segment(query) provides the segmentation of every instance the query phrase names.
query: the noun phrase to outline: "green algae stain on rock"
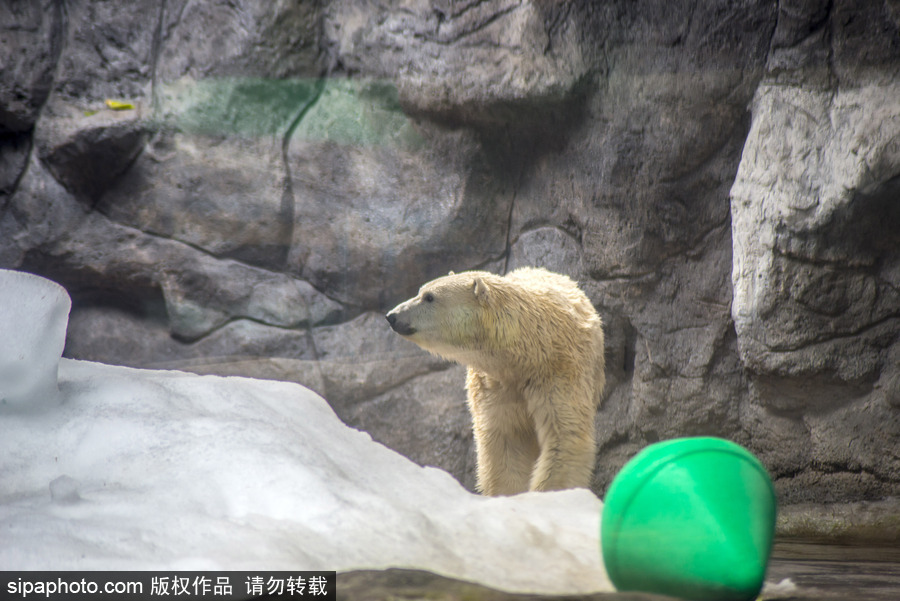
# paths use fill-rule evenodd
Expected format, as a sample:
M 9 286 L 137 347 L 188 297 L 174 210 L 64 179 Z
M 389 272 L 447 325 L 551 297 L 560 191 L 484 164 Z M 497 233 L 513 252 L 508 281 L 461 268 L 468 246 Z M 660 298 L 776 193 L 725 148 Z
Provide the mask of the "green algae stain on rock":
M 298 111 L 316 96 L 315 79 L 279 80 L 260 78 L 215 78 L 197 81 L 182 79 L 166 87 L 160 117 L 164 125 L 172 126 L 186 133 L 215 136 L 263 137 L 268 136 L 282 136 L 287 132 Z
M 186 133 L 214 136 L 259 137 L 291 135 L 292 139 L 315 141 L 329 140 L 341 145 L 388 146 L 410 151 L 418 149 L 423 142 L 414 125 L 401 108 L 396 87 L 391 82 L 332 79 L 323 82 L 314 78 L 277 80 L 260 78 L 217 78 L 198 81 L 183 79 L 168 86 L 164 93 L 160 114 L 161 124 L 172 126 Z M 299 116 L 300 122 L 293 126 Z
M 330 140 L 342 145 L 387 146 L 411 152 L 421 147 L 423 142 L 413 123 L 401 108 L 396 87 L 392 83 L 374 80 L 335 80 L 327 81 L 319 99 L 294 131 L 293 139 L 318 140 Z

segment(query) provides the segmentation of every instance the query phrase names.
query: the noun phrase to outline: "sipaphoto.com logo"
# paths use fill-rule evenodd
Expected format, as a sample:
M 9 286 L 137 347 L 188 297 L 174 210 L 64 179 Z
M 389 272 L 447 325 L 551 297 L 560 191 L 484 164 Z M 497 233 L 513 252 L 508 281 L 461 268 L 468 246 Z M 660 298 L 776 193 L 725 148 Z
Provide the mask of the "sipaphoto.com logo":
M 10 597 L 27 598 L 38 596 L 46 598 L 56 597 L 68 599 L 81 596 L 105 594 L 116 595 L 143 595 L 143 583 L 139 581 L 115 580 L 89 580 L 80 573 L 81 578 L 59 576 L 54 579 L 42 579 L 37 572 L 25 577 L 21 576 L 7 582 L 6 591 Z
M 13 600 L 53 599 L 60 601 L 94 601 L 98 599 L 113 601 L 143 601 L 159 598 L 174 598 L 180 601 L 245 601 L 253 599 L 275 599 L 336 601 L 336 571 L 300 571 L 292 572 L 259 570 L 261 571 L 213 571 L 207 572 L 185 571 L 30 571 L 0 572 L 0 601 Z

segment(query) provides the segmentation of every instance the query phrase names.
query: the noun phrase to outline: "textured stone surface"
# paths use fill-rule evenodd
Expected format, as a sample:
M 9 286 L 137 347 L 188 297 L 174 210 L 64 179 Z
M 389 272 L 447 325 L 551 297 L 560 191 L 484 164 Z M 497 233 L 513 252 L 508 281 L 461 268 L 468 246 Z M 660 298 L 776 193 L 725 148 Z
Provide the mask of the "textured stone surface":
M 59 3 L 52 0 L 33 1 L 29 0 L 11 0 L 0 6 L 0 87 L 0 136 L 5 136 L 10 132 L 30 131 L 37 119 L 40 109 L 46 100 L 53 82 L 53 73 L 61 46 L 62 13 Z
M 316 105 L 310 109 L 291 137 L 286 154 L 294 199 L 293 239 L 288 260 L 289 270 L 321 289 L 331 291 L 340 302 L 361 307 L 389 308 L 419 287 L 421 283 L 461 265 L 472 266 L 503 254 L 513 190 L 510 184 L 491 170 L 491 159 L 471 131 L 447 131 L 427 123 L 415 123 L 401 111 L 395 86 L 374 83 L 355 85 L 338 82 L 326 85 Z
M 61 46 L 62 14 L 58 3 L 48 0 L 37 2 L 21 0 L 6 2 L 0 7 L 0 211 L 4 208 L 12 191 L 16 188 L 26 166 L 31 147 L 31 133 L 40 111 L 49 94 L 53 81 L 53 73 Z
M 855 497 L 873 498 L 893 492 L 900 470 L 895 453 L 873 452 L 875 448 L 892 449 L 900 442 L 900 415 L 896 409 L 898 335 L 900 331 L 898 228 L 900 216 L 900 93 L 897 83 L 899 47 L 896 13 L 873 2 L 853 8 L 818 3 L 784 6 L 772 42 L 767 74 L 756 91 L 752 105 L 753 121 L 732 191 L 734 321 L 742 364 L 749 379 L 748 406 L 766 449 L 767 464 L 778 480 L 793 482 L 791 498 L 807 501 L 832 501 Z M 790 441 L 796 445 L 793 452 L 775 452 Z
M 539 601 L 543 599 L 560 599 L 558 595 L 552 597 L 528 593 L 512 593 L 487 587 L 474 583 L 449 578 L 426 571 L 402 569 L 378 570 L 358 570 L 339 574 L 336 581 L 337 599 L 344 601 L 393 601 L 399 599 L 431 599 L 437 601 Z M 627 592 L 629 593 L 596 593 L 576 596 L 579 601 L 671 601 L 671 597 L 645 593 Z
M 346 68 L 397 79 L 403 104 L 408 110 L 442 120 L 492 126 L 520 122 L 524 115 L 532 126 L 566 108 L 591 69 L 588 57 L 592 49 L 581 44 L 591 41 L 583 32 L 578 8 L 572 3 L 549 3 L 509 0 L 482 2 L 410 2 L 399 11 L 396 5 L 368 2 L 338 1 L 331 5 L 325 27 L 334 38 L 339 59 Z
M 323 393 L 343 419 L 420 462 L 444 467 L 469 487 L 474 483 L 471 437 L 464 399 L 464 370 L 427 355 L 391 333 L 381 313 L 437 275 L 476 267 L 503 273 L 520 266 L 540 264 L 580 281 L 606 323 L 608 387 L 597 421 L 599 449 L 594 489 L 601 494 L 621 465 L 650 442 L 681 435 L 718 435 L 749 446 L 772 471 L 782 502 L 852 501 L 900 494 L 900 227 L 900 11 L 895 2 L 758 1 L 724 2 L 349 1 L 237 3 L 222 0 L 143 2 L 124 12 L 107 2 L 83 0 L 65 5 L 13 3 L 0 9 L 0 132 L 0 266 L 36 272 L 63 283 L 74 299 L 66 355 L 108 362 L 294 380 Z M 133 102 L 134 110 L 110 111 L 106 98 Z
M 793 547 L 771 561 L 765 585 L 758 598 L 762 601 L 846 601 L 862 597 L 876 601 L 893 601 L 896 596 L 896 563 L 885 560 L 885 548 L 864 549 L 856 553 L 848 553 L 846 547 L 801 545 Z M 337 579 L 337 599 L 341 601 L 395 601 L 399 599 L 427 599 L 437 601 L 549 601 L 552 597 L 528 593 L 510 593 L 418 570 L 391 569 L 382 571 L 362 570 L 339 573 Z M 610 593 L 596 593 L 552 598 L 567 601 L 675 601 L 672 597 L 634 591 Z M 776 547 L 776 555 L 782 550 Z
M 234 2 L 230 0 L 206 0 L 202 2 L 187 0 L 167 0 L 163 3 L 149 2 L 144 4 L 157 10 L 159 23 L 156 72 L 160 84 L 171 83 L 184 78 L 199 80 L 204 78 L 229 76 L 287 78 L 317 73 L 322 47 L 319 35 L 322 1 L 298 2 L 275 0 L 263 4 L 251 2 Z
M 58 103 L 52 110 L 45 110 L 41 128 L 35 133 L 36 152 L 59 182 L 91 207 L 123 172 L 127 170 L 143 148 L 147 135 L 146 129 L 138 110 L 85 112 L 71 105 Z

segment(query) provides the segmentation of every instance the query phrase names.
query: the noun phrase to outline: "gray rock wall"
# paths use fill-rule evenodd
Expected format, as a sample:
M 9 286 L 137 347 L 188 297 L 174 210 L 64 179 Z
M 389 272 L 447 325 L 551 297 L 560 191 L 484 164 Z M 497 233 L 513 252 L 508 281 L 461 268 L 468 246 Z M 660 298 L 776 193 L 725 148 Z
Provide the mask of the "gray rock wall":
M 578 279 L 606 321 L 609 386 L 597 422 L 599 449 L 594 489 L 600 494 L 623 463 L 650 442 L 683 435 L 718 435 L 746 445 L 767 463 L 784 502 L 861 500 L 900 494 L 900 105 L 900 5 L 893 1 L 544 2 L 524 0 L 375 2 L 351 0 L 254 3 L 172 0 L 118 4 L 92 0 L 30 2 L 17 0 L 0 8 L 0 266 L 43 274 L 66 285 L 74 300 L 65 355 L 112 363 L 295 380 L 323 393 L 343 419 L 422 463 L 441 466 L 472 487 L 474 459 L 463 390 L 464 370 L 433 358 L 391 333 L 380 315 L 434 276 L 474 267 L 503 273 L 521 265 L 542 265 Z M 113 111 L 107 99 L 131 103 L 134 109 Z

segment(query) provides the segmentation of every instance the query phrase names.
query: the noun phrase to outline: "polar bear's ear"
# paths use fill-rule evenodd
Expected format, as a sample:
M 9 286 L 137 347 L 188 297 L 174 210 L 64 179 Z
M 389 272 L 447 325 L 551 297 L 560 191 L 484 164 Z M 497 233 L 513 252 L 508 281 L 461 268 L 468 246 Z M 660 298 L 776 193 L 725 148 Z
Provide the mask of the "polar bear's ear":
M 449 271 L 448 275 L 453 276 L 451 275 L 455 275 L 455 272 L 451 270 L 452 271 Z
M 473 281 L 472 290 L 474 295 L 476 299 L 482 302 L 487 300 L 488 296 L 488 289 L 484 281 L 479 277 L 475 277 Z

